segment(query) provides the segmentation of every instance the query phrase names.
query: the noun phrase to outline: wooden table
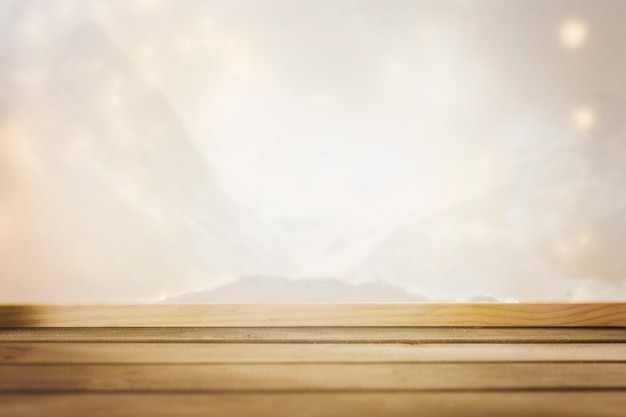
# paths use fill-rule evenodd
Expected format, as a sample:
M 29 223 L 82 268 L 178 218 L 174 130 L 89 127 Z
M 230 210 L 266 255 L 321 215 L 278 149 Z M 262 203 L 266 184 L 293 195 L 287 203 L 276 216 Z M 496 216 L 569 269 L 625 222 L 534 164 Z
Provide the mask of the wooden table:
M 364 304 L 57 306 L 0 306 L 0 416 L 397 416 L 626 416 L 626 309 L 623 303 L 566 304 L 489 304 Z

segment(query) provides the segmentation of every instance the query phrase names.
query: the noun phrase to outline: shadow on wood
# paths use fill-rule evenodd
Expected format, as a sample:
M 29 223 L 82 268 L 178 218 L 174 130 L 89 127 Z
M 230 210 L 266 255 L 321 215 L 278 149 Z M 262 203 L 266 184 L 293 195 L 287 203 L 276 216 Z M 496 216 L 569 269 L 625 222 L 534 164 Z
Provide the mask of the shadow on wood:
M 40 325 L 40 320 L 37 313 L 38 307 L 29 305 L 2 305 L 0 309 L 0 328 L 30 327 Z

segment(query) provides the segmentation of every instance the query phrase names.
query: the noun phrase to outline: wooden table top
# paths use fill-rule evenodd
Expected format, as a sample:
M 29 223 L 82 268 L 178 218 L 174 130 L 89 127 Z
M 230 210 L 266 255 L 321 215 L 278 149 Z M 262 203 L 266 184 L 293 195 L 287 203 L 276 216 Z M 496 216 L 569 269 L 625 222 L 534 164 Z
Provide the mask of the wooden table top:
M 512 416 L 626 416 L 626 313 L 622 303 L 588 304 L 416 304 L 109 306 L 0 306 L 0 416 Z

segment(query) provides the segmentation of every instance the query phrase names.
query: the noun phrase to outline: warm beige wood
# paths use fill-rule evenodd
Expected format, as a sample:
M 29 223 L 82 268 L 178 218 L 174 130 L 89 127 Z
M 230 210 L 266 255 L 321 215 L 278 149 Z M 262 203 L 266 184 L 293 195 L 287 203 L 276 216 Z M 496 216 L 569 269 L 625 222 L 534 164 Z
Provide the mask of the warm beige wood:
M 573 388 L 586 389 L 626 389 L 626 363 L 524 363 L 497 363 L 439 364 L 300 364 L 180 365 L 0 365 L 0 391 L 129 391 L 289 391 L 401 390 L 569 389 Z
M 15 343 L 0 345 L 0 364 L 83 364 L 162 363 L 357 363 L 384 362 L 388 363 L 411 362 L 525 362 L 550 361 L 555 362 L 584 361 L 597 362 L 620 361 L 626 362 L 626 344 L 422 344 L 416 345 L 394 344 L 200 344 L 118 343 L 114 344 L 98 343 Z
M 0 306 L 0 416 L 251 416 L 612 416 L 626 415 L 626 330 L 622 303 L 610 304 L 440 304 L 124 306 Z
M 86 327 L 90 326 L 133 327 L 165 326 L 170 327 L 207 326 L 217 327 L 298 326 L 513 326 L 517 327 L 536 326 L 587 326 L 626 327 L 626 303 L 391 303 L 339 304 L 312 304 L 268 304 L 132 305 L 84 306 L 68 305 L 0 306 L 0 327 Z
M 409 344 L 422 343 L 578 343 L 588 342 L 621 343 L 626 342 L 626 328 L 470 328 L 400 327 L 331 327 L 285 328 L 277 327 L 261 328 L 101 328 L 0 328 L 0 343 L 27 342 L 148 342 L 171 343 L 175 342 L 198 343 L 280 343 L 405 343 Z
M 503 417 L 537 417 L 541 416 L 596 417 L 623 417 L 626 409 L 626 392 L 524 392 L 418 393 L 370 393 L 294 394 L 74 394 L 0 395 L 0 416 L 15 417 L 100 417 L 122 417 L 139 416 L 162 417 L 219 417 L 230 416 L 283 417 L 303 416 L 312 417 L 422 417 Z

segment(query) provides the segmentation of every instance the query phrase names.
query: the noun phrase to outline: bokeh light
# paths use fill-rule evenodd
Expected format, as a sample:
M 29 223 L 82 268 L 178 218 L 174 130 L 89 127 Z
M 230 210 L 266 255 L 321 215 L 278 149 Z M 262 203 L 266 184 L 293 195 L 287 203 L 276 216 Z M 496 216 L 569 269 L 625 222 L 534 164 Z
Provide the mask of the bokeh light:
M 596 113 L 591 107 L 585 106 L 579 106 L 574 109 L 571 116 L 574 126 L 578 129 L 582 131 L 588 131 L 592 129 L 596 123 L 597 118 Z
M 559 29 L 559 37 L 562 44 L 567 48 L 572 50 L 579 49 L 584 46 L 585 46 L 588 41 L 589 33 L 588 25 L 582 20 L 575 18 L 564 20 Z

